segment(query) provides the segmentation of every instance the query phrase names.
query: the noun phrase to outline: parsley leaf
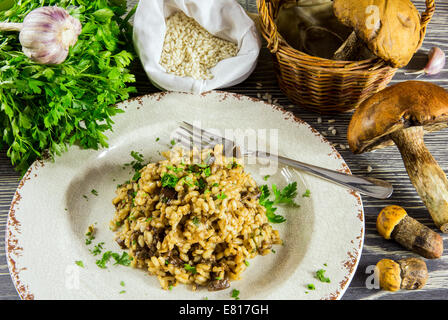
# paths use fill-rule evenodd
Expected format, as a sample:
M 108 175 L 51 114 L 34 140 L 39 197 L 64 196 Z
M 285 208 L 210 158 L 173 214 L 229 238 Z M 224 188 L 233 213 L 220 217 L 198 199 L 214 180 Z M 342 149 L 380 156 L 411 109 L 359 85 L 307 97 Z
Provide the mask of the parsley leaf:
M 115 261 L 114 265 L 119 264 L 119 265 L 128 266 L 131 264 L 132 259 L 133 258 L 129 256 L 127 252 L 123 252 L 121 256 L 117 253 L 112 253 L 111 255 L 112 257 Z
M 200 221 L 199 218 L 195 217 L 192 219 L 193 224 L 196 224 L 194 225 L 199 226 L 200 225 Z
M 227 198 L 227 195 L 222 192 L 222 193 L 216 196 L 217 199 L 223 200 Z
M 162 177 L 161 179 L 162 187 L 169 187 L 174 188 L 179 180 L 176 176 L 171 174 L 165 173 Z
M 112 253 L 111 251 L 108 251 L 104 253 L 101 259 L 97 260 L 96 261 L 97 266 L 103 269 L 107 268 L 106 264 L 110 260 Z
M 270 194 L 270 193 L 269 189 L 267 185 L 264 185 L 260 187 L 260 191 L 261 193 L 259 199 L 259 203 L 266 208 L 266 215 L 268 219 L 271 223 L 281 223 L 285 221 L 287 220 L 283 217 L 283 216 L 275 214 L 276 209 L 278 208 L 273 207 L 274 203 L 274 201 L 269 200 Z
M 184 264 L 184 266 L 185 270 L 190 272 L 194 274 L 197 272 L 195 267 L 188 264 Z
M 327 277 L 325 277 L 325 274 L 326 270 L 322 269 L 321 269 L 316 272 L 316 277 L 319 281 L 323 282 L 330 283 L 330 279 Z
M 142 162 L 144 161 L 143 156 L 143 155 L 135 151 L 131 151 L 130 154 L 137 162 Z
M 80 261 L 75 261 L 75 264 L 79 266 L 80 267 L 84 268 L 84 266 L 83 262 L 79 260 Z
M 294 183 L 291 183 L 286 186 L 281 190 L 277 189 L 277 187 L 274 183 L 272 186 L 272 190 L 275 197 L 274 204 L 284 204 L 294 206 L 298 206 L 294 201 L 294 199 L 297 195 L 297 182 L 292 182 Z
M 240 299 L 239 297 L 240 291 L 236 289 L 233 289 L 231 295 L 231 297 L 235 299 L 235 300 L 239 300 Z

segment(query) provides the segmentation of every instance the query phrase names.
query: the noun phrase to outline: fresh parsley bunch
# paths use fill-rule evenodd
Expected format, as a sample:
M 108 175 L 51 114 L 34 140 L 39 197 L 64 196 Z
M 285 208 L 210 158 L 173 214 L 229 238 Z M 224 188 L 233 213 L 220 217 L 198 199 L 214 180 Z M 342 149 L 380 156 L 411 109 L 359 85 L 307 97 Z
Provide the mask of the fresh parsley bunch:
M 127 68 L 134 56 L 131 37 L 131 27 L 128 22 L 129 16 L 122 18 L 126 13 L 126 0 L 18 0 L 9 10 L 0 11 L 0 21 L 21 22 L 30 11 L 40 6 L 58 6 L 66 9 L 72 15 L 80 20 L 83 28 L 76 44 L 70 51 L 68 58 L 63 64 L 51 66 L 36 64 L 23 54 L 17 33 L 9 32 L 0 32 L 0 147 L 7 147 L 7 154 L 18 171 L 23 173 L 35 159 L 47 156 L 58 155 L 75 143 L 84 148 L 97 149 L 101 146 L 108 146 L 104 132 L 111 129 L 113 122 L 111 118 L 121 111 L 113 105 L 127 98 L 136 89 L 127 85 L 136 79 Z

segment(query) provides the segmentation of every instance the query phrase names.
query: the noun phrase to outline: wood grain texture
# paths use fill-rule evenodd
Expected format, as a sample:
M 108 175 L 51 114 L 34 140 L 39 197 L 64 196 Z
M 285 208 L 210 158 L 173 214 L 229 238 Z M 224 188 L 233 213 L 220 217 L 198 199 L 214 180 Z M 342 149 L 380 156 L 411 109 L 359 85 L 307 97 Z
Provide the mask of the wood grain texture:
M 379 200 L 363 197 L 363 202 L 365 209 L 365 222 L 366 232 L 363 252 L 355 277 L 342 299 L 448 299 L 448 257 L 446 248 L 442 258 L 435 260 L 426 260 L 430 276 L 427 284 L 423 289 L 415 291 L 401 291 L 394 293 L 365 288 L 367 277 L 366 268 L 377 263 L 382 258 L 398 259 L 415 255 L 407 251 L 394 242 L 385 240 L 377 234 L 375 224 L 377 215 L 384 206 L 394 204 L 403 206 L 411 216 L 436 231 L 436 229 L 428 213 L 408 178 L 399 153 L 395 146 L 371 153 L 354 155 L 346 147 L 346 129 L 352 113 L 320 116 L 293 105 L 278 88 L 269 51 L 263 47 L 257 67 L 251 76 L 245 81 L 237 86 L 225 89 L 228 91 L 262 98 L 268 94 L 272 97 L 267 99 L 291 111 L 320 132 L 327 132 L 330 125 L 337 129 L 337 135 L 327 134 L 327 139 L 335 145 L 349 166 L 353 174 L 360 174 L 384 179 L 394 184 L 395 192 L 389 200 Z M 448 1 L 436 1 L 436 12 L 428 27 L 428 31 L 422 47 L 407 67 L 398 71 L 391 83 L 417 78 L 404 73 L 420 69 L 426 64 L 426 54 L 432 46 L 438 46 L 448 53 Z M 0 246 L 4 248 L 6 223 L 10 203 L 18 183 L 19 175 L 13 171 L 4 150 L 0 154 Z M 448 129 L 425 136 L 425 141 L 430 151 L 443 169 L 448 173 L 448 149 L 445 144 L 448 139 Z M 0 253 L 0 299 L 19 299 L 11 281 L 6 264 L 5 254 L 3 249 Z M 138 95 L 159 91 L 151 85 L 137 62 L 136 70 Z M 422 76 L 418 80 L 430 81 L 448 89 L 448 69 L 445 68 L 441 73 L 435 76 Z M 256 11 L 254 0 L 239 0 L 242 4 L 252 12 Z M 421 12 L 425 8 L 423 0 L 413 1 Z M 446 247 L 448 235 L 442 235 Z M 373 168 L 371 172 L 367 172 L 369 167 Z M 337 120 L 329 124 L 328 120 Z M 257 83 L 263 86 L 259 89 Z M 319 117 L 322 123 L 317 123 Z

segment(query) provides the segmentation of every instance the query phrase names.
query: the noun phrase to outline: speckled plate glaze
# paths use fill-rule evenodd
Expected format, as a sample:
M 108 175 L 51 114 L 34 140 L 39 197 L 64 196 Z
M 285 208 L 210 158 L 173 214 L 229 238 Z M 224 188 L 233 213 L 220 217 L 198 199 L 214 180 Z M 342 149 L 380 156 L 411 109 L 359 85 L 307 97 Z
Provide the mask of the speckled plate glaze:
M 364 221 L 361 197 L 356 193 L 302 172 L 295 172 L 293 179 L 298 182 L 300 208 L 279 209 L 288 221 L 273 227 L 279 230 L 284 245 L 274 246 L 274 253 L 252 259 L 241 280 L 233 281 L 229 289 L 212 293 L 203 288 L 193 292 L 188 286 L 179 285 L 170 291 L 161 290 L 157 278 L 144 271 L 109 263 L 107 269 L 100 269 L 95 262 L 98 258 L 89 251 L 97 243 L 104 242 L 103 251 L 123 252 L 113 239 L 114 235 L 107 226 L 115 211 L 111 202 L 117 184 L 129 179 L 133 174 L 123 164 L 131 162 L 130 151 L 139 151 L 149 160 L 156 161 L 162 159 L 158 152 L 168 149 L 171 134 L 181 120 L 201 121 L 203 128 L 278 129 L 278 154 L 316 165 L 349 173 L 349 169 L 342 158 L 326 139 L 307 124 L 282 109 L 248 97 L 224 92 L 211 92 L 203 95 L 176 93 L 161 93 L 130 100 L 118 105 L 127 112 L 115 117 L 114 131 L 109 134 L 109 148 L 96 151 L 72 147 L 54 161 L 37 161 L 31 166 L 21 182 L 11 204 L 7 227 L 6 252 L 11 275 L 21 299 L 204 299 L 230 299 L 231 289 L 239 289 L 241 299 L 340 299 L 348 286 L 359 262 L 364 236 Z M 98 233 L 90 246 L 85 243 L 86 228 L 93 223 Z M 247 169 L 259 184 L 266 184 L 255 165 L 249 165 Z M 316 270 L 325 269 L 331 283 L 323 283 L 315 278 Z M 268 183 L 287 184 L 279 172 L 269 179 Z M 311 197 L 302 199 L 301 194 L 307 187 L 311 192 Z M 305 287 L 312 282 L 316 290 L 309 290 Z M 74 261 L 83 261 L 84 268 L 77 266 Z M 91 194 L 93 188 L 99 195 Z

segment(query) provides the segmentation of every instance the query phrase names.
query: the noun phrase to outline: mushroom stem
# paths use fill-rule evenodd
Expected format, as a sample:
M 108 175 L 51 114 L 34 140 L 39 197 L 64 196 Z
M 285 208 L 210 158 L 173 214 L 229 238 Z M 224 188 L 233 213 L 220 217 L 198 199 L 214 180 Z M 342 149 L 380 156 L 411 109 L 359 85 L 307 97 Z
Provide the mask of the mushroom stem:
M 359 39 L 354 31 L 353 31 L 347 39 L 343 43 L 334 54 L 332 59 L 334 60 L 349 61 L 357 60 L 358 57 L 359 59 L 359 53 L 363 45 L 363 42 Z
M 0 31 L 15 31 L 19 32 L 22 30 L 23 24 L 21 23 L 12 23 L 0 22 Z
M 399 149 L 410 179 L 428 210 L 435 224 L 443 233 L 448 233 L 448 180 L 445 174 L 426 147 L 423 138 L 424 134 L 424 130 L 422 126 L 417 126 L 394 132 L 391 137 Z

